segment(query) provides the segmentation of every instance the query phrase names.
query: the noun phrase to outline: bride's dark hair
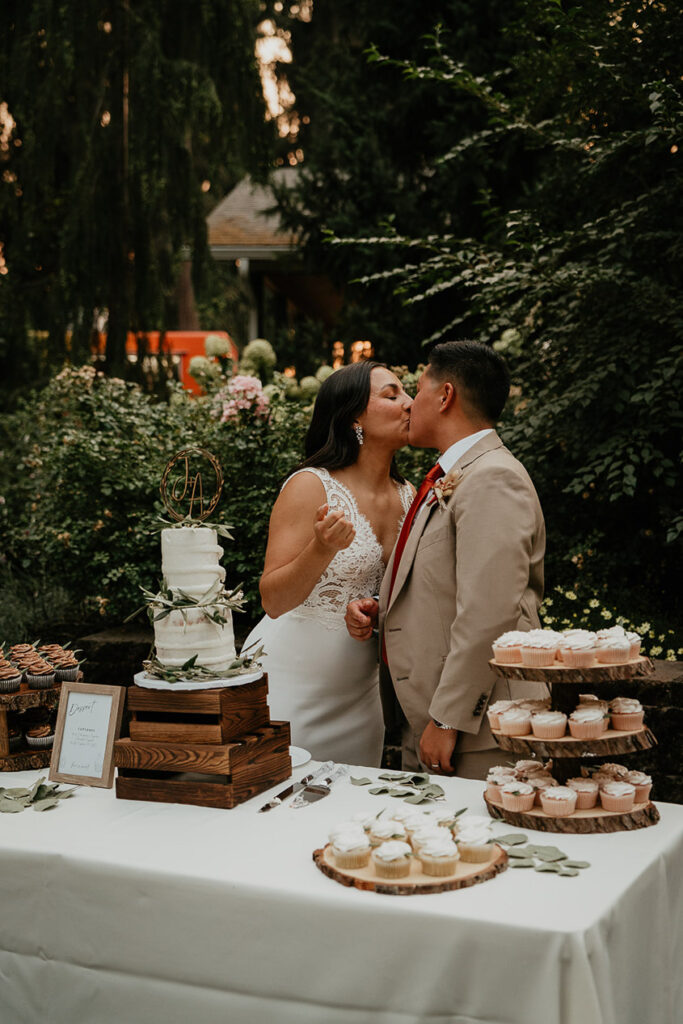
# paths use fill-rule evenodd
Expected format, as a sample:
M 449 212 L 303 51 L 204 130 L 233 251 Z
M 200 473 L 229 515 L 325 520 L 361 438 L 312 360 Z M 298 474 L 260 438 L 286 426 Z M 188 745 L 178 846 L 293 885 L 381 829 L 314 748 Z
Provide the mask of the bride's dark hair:
M 367 407 L 371 390 L 371 373 L 373 369 L 385 365 L 374 361 L 362 361 L 339 368 L 324 381 L 317 395 L 310 425 L 305 440 L 305 459 L 288 474 L 306 468 L 340 469 L 352 464 L 358 459 L 359 443 L 352 423 Z M 404 478 L 399 471 L 393 458 L 390 469 L 390 477 L 403 484 Z

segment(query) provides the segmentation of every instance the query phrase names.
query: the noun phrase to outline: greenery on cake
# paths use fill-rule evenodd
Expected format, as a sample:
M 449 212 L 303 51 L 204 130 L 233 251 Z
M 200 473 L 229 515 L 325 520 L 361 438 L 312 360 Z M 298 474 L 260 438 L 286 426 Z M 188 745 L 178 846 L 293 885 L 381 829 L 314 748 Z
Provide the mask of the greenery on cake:
M 156 655 L 152 654 L 143 664 L 144 670 L 148 676 L 173 684 L 182 681 L 205 681 L 230 678 L 246 674 L 252 669 L 255 671 L 260 668 L 259 660 L 263 654 L 263 647 L 259 646 L 253 650 L 251 649 L 233 659 L 227 668 L 219 671 L 213 671 L 201 665 L 196 665 L 198 654 L 194 655 L 180 666 L 171 667 L 159 661 Z
M 179 611 L 187 625 L 189 611 L 197 608 L 202 609 L 205 618 L 219 625 L 224 625 L 228 623 L 231 611 L 244 611 L 245 598 L 241 583 L 231 591 L 225 591 L 220 580 L 216 580 L 203 595 L 195 596 L 191 595 L 179 588 L 169 588 L 164 580 L 160 585 L 160 589 L 156 594 L 141 586 L 140 588 L 146 601 L 145 605 L 138 609 L 124 621 L 129 621 L 146 608 L 151 625 L 165 618 L 175 611 Z
M 160 532 L 166 529 L 191 528 L 195 529 L 200 528 L 205 528 L 213 530 L 221 537 L 228 540 L 232 540 L 233 536 L 231 532 L 232 526 L 200 520 L 189 515 L 177 521 L 168 520 L 162 516 L 158 516 L 158 521 L 152 528 L 152 532 Z

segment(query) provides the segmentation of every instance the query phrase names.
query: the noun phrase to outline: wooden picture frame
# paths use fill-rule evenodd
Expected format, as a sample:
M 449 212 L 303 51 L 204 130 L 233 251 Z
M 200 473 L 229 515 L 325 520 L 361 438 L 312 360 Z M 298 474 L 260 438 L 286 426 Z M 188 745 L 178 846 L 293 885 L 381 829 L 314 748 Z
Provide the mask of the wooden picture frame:
M 114 744 L 119 734 L 123 712 L 125 687 L 92 684 L 64 681 L 62 685 L 49 773 L 49 780 L 111 789 L 114 779 Z

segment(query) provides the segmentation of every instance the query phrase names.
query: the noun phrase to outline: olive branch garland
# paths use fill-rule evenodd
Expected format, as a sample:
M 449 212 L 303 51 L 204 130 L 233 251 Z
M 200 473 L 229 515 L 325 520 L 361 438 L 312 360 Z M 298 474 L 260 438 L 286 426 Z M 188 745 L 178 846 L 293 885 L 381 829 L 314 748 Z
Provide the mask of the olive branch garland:
M 188 621 L 188 611 L 194 609 L 202 609 L 205 618 L 219 625 L 225 625 L 229 620 L 229 612 L 244 610 L 245 597 L 240 583 L 232 591 L 225 591 L 220 580 L 216 580 L 203 595 L 197 596 L 188 594 L 180 588 L 169 588 L 164 580 L 160 585 L 160 589 L 156 594 L 143 587 L 139 587 L 147 603 L 140 607 L 123 621 L 127 623 L 146 609 L 151 624 L 166 618 L 174 611 L 180 612 L 186 625 Z
M 205 681 L 230 678 L 245 674 L 260 667 L 259 660 L 262 656 L 264 650 L 262 645 L 255 648 L 252 645 L 231 662 L 227 669 L 215 672 L 196 663 L 198 655 L 196 654 L 182 665 L 176 668 L 162 664 L 154 654 L 147 660 L 143 662 L 143 667 L 147 675 L 153 678 L 162 680 L 172 684 L 181 681 Z

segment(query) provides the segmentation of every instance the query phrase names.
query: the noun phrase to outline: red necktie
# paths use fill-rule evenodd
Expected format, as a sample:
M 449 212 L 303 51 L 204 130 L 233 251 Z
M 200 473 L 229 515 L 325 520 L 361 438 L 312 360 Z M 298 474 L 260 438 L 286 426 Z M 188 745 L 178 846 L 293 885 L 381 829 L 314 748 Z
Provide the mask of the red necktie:
M 444 475 L 444 470 L 438 462 L 427 473 L 417 491 L 403 523 L 396 546 L 389 590 L 387 598 L 387 606 L 391 598 L 399 564 L 414 520 L 422 504 L 425 497 L 439 478 Z M 383 636 L 382 651 L 383 659 L 386 663 L 386 649 Z

